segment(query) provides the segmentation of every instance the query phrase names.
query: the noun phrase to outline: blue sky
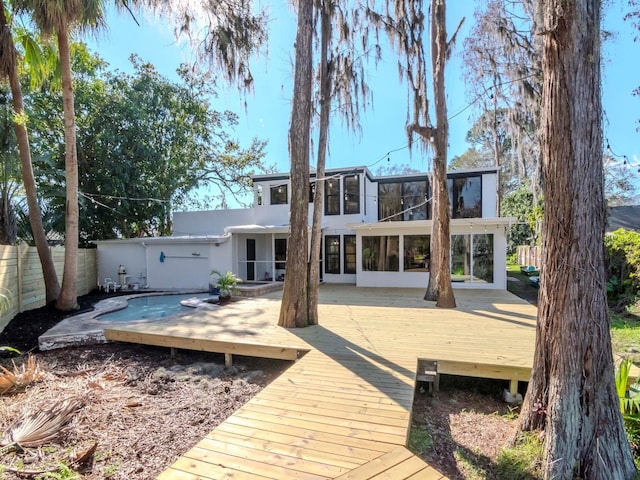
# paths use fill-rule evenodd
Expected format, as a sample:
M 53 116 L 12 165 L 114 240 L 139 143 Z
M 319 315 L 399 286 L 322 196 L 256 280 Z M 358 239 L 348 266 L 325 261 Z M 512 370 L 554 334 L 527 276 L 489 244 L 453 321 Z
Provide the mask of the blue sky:
M 288 171 L 287 134 L 289 124 L 292 83 L 292 66 L 295 18 L 285 1 L 272 2 L 268 59 L 260 59 L 254 64 L 255 92 L 243 98 L 233 86 L 220 91 L 219 98 L 213 102 L 215 108 L 232 110 L 239 114 L 240 123 L 233 135 L 247 146 L 254 136 L 268 141 L 265 164 L 276 164 L 279 171 Z M 367 165 L 374 171 L 389 158 L 391 164 L 407 164 L 416 169 L 424 170 L 430 167 L 417 150 L 411 158 L 406 149 L 386 155 L 391 151 L 406 146 L 405 125 L 407 99 L 405 87 L 399 83 L 394 60 L 379 64 L 377 70 L 371 70 L 369 81 L 373 91 L 373 106 L 362 117 L 363 135 L 357 136 L 346 131 L 338 119 L 333 119 L 327 168 L 360 165 Z M 622 22 L 628 0 L 612 0 L 606 10 L 604 28 L 615 34 L 603 47 L 603 76 L 604 134 L 614 154 L 625 155 L 636 165 L 640 160 L 640 132 L 636 131 L 640 117 L 640 97 L 632 97 L 632 91 L 640 85 L 639 43 L 633 42 L 634 32 L 629 22 Z M 155 20 L 145 15 L 138 15 L 139 27 L 128 15 L 110 13 L 107 20 L 110 28 L 95 39 L 87 40 L 90 46 L 114 68 L 131 72 L 128 56 L 133 53 L 154 64 L 160 73 L 170 78 L 176 78 L 175 71 L 180 63 L 191 58 L 190 49 L 174 42 L 172 30 L 166 21 Z M 448 29 L 451 33 L 461 18 L 466 17 L 455 52 L 446 69 L 448 108 L 450 117 L 466 108 L 469 102 L 461 72 L 461 47 L 472 26 L 475 2 L 452 0 L 447 5 Z M 469 108 L 450 121 L 449 157 L 462 154 L 469 148 L 465 136 L 472 122 L 473 108 Z M 640 177 L 634 168 L 633 174 Z

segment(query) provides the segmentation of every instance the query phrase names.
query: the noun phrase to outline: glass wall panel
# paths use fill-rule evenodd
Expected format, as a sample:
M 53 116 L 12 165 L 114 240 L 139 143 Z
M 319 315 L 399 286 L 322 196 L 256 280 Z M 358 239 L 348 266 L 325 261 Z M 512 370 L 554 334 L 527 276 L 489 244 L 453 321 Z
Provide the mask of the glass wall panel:
M 404 263 L 403 267 L 405 272 L 424 272 L 429 271 L 430 239 L 430 235 L 408 235 L 404 237 Z
M 392 183 L 379 183 L 378 188 L 378 217 L 379 221 L 402 221 L 402 216 L 397 214 L 402 210 L 401 206 L 402 190 L 402 184 L 398 182 Z
M 448 186 L 451 208 L 451 214 L 452 218 L 482 218 L 482 185 L 481 176 L 457 176 L 452 178 L 448 179 Z
M 493 271 L 494 267 L 493 262 L 493 234 L 477 234 L 473 236 L 473 282 L 478 281 L 490 283 L 494 282 Z
M 427 181 L 415 181 L 413 182 L 403 182 L 403 189 L 402 200 L 401 202 L 402 210 L 408 210 L 403 213 L 403 220 L 407 221 L 420 220 L 424 220 L 428 219 L 428 205 L 424 202 L 428 198 Z M 415 207 L 418 205 L 422 205 L 419 207 Z
M 451 270 L 452 282 L 471 282 L 471 235 L 451 235 Z
M 399 271 L 399 236 L 365 236 L 361 238 L 363 242 L 362 263 L 362 267 L 364 271 Z

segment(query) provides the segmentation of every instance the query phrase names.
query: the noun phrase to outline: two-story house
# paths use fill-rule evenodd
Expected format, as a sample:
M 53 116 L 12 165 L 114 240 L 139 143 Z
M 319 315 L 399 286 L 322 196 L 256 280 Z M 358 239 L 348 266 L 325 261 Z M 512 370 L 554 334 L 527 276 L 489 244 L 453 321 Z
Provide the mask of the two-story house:
M 207 288 L 211 270 L 232 271 L 245 281 L 277 281 L 285 279 L 291 181 L 288 174 L 254 175 L 254 204 L 253 208 L 174 213 L 172 237 L 97 241 L 99 278 L 115 277 L 118 265 L 125 265 L 128 273 L 126 283 L 140 287 L 161 288 Z M 322 224 L 322 245 L 320 263 L 321 280 L 328 283 L 346 283 L 361 286 L 426 287 L 430 271 L 429 252 L 431 225 L 431 188 L 427 174 L 413 174 L 376 177 L 365 167 L 328 170 L 322 179 L 312 173 L 309 184 L 310 223 L 316 182 L 322 181 L 325 185 Z M 455 288 L 506 288 L 506 252 L 508 227 L 514 219 L 497 217 L 497 168 L 448 173 L 448 184 L 451 203 L 451 232 L 452 280 Z

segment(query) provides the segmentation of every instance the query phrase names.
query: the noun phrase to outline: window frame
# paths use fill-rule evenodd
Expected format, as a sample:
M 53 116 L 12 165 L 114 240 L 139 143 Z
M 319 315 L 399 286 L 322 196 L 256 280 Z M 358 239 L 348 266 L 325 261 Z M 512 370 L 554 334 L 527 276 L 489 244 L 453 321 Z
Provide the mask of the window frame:
M 356 235 L 343 235 L 343 270 L 344 274 L 357 274 L 357 239 Z M 352 247 L 353 251 L 349 251 L 349 247 Z
M 288 205 L 288 184 L 280 184 L 282 185 L 270 186 L 270 205 Z M 280 197 L 284 196 L 284 202 L 282 198 Z
M 344 215 L 353 214 L 360 214 L 360 176 L 356 174 L 353 175 L 346 175 L 343 179 L 343 189 L 344 193 L 343 206 L 343 211 Z M 353 191 L 353 186 L 348 186 L 349 180 L 355 181 L 355 191 Z M 354 205 L 353 207 L 349 207 L 349 205 Z
M 341 241 L 340 235 L 325 235 L 325 239 L 324 272 L 327 274 L 340 274 L 340 263 Z M 337 244 L 332 243 L 337 240 Z M 335 251 L 331 250 L 335 247 Z
M 325 203 L 324 208 L 325 216 L 340 215 L 340 186 L 341 182 L 335 178 L 331 178 L 326 181 L 325 186 L 324 197 Z

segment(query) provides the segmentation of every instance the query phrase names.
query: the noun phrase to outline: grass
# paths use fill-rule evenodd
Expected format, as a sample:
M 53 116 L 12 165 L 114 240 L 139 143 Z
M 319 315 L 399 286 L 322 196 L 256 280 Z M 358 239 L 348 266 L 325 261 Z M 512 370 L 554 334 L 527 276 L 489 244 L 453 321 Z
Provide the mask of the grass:
M 613 351 L 618 354 L 629 355 L 635 363 L 640 362 L 640 317 L 635 311 L 631 311 L 624 314 L 611 314 L 611 332 Z
M 408 449 L 413 453 L 417 455 L 421 455 L 426 451 L 432 446 L 432 439 L 430 434 L 428 430 L 423 426 L 418 426 L 414 425 L 410 430 L 408 445 Z
M 503 449 L 499 454 L 496 466 L 496 478 L 515 480 L 534 480 L 540 478 L 539 468 L 542 457 L 542 443 L 535 432 L 526 432 L 521 434 L 515 446 Z

